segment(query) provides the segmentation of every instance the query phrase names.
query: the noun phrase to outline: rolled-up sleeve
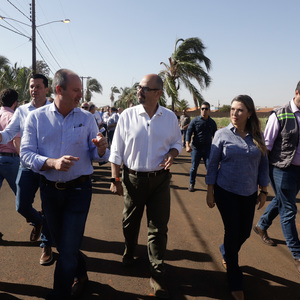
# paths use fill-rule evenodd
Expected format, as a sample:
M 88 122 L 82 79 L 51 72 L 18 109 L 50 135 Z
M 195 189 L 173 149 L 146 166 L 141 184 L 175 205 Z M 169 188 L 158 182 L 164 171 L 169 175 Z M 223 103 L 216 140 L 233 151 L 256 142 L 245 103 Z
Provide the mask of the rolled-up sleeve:
M 39 173 L 41 169 L 48 157 L 43 156 L 38 154 L 38 149 L 37 128 L 37 124 L 35 116 L 31 112 L 26 119 L 25 126 L 22 138 L 20 156 L 21 161 L 23 165 L 32 170 Z
M 207 184 L 214 184 L 216 183 L 219 166 L 221 160 L 223 148 L 223 145 L 221 139 L 220 131 L 217 131 L 213 139 L 207 168 L 206 183 Z

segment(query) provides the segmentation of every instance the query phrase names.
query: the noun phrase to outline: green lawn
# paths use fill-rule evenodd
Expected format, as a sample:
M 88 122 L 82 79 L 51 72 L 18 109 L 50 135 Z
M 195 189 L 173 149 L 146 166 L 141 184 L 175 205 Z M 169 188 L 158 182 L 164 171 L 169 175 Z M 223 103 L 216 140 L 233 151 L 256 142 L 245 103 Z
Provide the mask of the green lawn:
M 230 123 L 230 118 L 226 118 L 225 117 L 221 118 L 213 118 L 217 125 L 218 129 L 225 127 Z M 261 125 L 262 129 L 262 131 L 264 131 L 266 124 L 266 122 L 268 118 L 266 117 L 264 118 L 260 118 Z

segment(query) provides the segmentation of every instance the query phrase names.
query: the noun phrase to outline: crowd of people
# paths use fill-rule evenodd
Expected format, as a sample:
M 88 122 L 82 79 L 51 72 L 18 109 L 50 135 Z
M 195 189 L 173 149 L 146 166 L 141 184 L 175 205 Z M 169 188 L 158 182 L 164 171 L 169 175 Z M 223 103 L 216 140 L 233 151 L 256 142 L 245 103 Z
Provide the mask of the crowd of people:
M 93 162 L 111 162 L 111 192 L 124 198 L 124 204 L 122 225 L 125 244 L 122 262 L 126 268 L 136 264 L 135 255 L 142 216 L 146 207 L 148 238 L 147 246 L 150 272 L 150 285 L 156 297 L 168 299 L 170 295 L 166 283 L 165 257 L 167 246 L 167 236 L 170 213 L 170 168 L 184 147 L 191 156 L 191 166 L 188 192 L 194 192 L 198 166 L 202 158 L 206 167 L 207 205 L 211 208 L 217 206 L 224 225 L 224 240 L 220 242 L 221 262 L 227 273 L 229 289 L 233 299 L 244 300 L 243 276 L 238 263 L 240 249 L 253 230 L 267 246 L 277 246 L 266 231 L 279 214 L 284 236 L 297 270 L 300 274 L 300 243 L 295 221 L 297 212 L 296 197 L 300 187 L 300 148 L 299 144 L 300 108 L 300 81 L 297 85 L 294 98 L 287 104 L 274 110 L 270 116 L 263 134 L 252 97 L 240 94 L 231 101 L 230 124 L 224 128 L 217 130 L 216 122 L 210 117 L 210 103 L 202 102 L 199 115 L 191 120 L 185 109 L 179 118 L 171 111 L 158 104 L 163 91 L 163 80 L 155 73 L 144 76 L 137 87 L 138 105 L 130 107 L 123 111 L 114 107 L 101 108 L 99 112 L 94 104 L 87 102 L 81 103 L 82 95 L 81 80 L 77 74 L 67 69 L 61 69 L 55 73 L 52 86 L 55 97 L 51 102 L 46 97 L 49 88 L 47 78 L 40 74 L 33 75 L 29 82 L 31 101 L 18 107 L 18 93 L 12 89 L 4 89 L 0 94 L 0 188 L 5 178 L 16 196 L 16 209 L 32 227 L 29 239 L 33 241 L 41 240 L 42 253 L 39 261 L 41 265 L 47 265 L 53 261 L 52 247 L 56 247 L 59 254 L 55 267 L 53 289 L 46 299 L 64 300 L 80 296 L 88 280 L 86 264 L 80 249 L 92 196 L 92 186 Z M 269 181 L 276 194 L 257 224 L 253 226 L 255 207 L 262 208 L 267 200 Z M 39 188 L 41 199 L 41 211 L 34 210 L 33 201 Z

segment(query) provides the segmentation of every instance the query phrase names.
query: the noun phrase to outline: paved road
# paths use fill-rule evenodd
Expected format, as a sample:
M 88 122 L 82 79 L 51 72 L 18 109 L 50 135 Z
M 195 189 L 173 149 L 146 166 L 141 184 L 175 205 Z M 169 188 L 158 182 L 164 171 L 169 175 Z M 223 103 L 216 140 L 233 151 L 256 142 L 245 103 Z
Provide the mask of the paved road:
M 223 238 L 223 226 L 218 210 L 207 208 L 205 201 L 204 164 L 199 167 L 195 193 L 187 192 L 189 179 L 190 155 L 184 152 L 172 167 L 172 203 L 167 256 L 168 274 L 167 282 L 173 299 L 231 299 L 227 291 L 226 274 L 221 263 L 221 258 L 218 248 Z M 121 228 L 122 198 L 111 194 L 109 190 L 110 164 L 106 164 L 101 167 L 95 165 L 93 190 L 94 194 L 86 229 L 82 249 L 87 258 L 88 274 L 90 281 L 83 299 L 154 299 L 149 284 L 146 245 L 147 236 L 145 219 L 143 219 L 137 252 L 138 260 L 137 267 L 127 270 L 122 267 L 123 238 Z M 0 230 L 3 234 L 3 240 L 0 244 L 0 299 L 43 299 L 52 287 L 54 264 L 47 266 L 39 265 L 40 252 L 39 243 L 28 242 L 31 228 L 19 214 L 15 212 L 14 195 L 5 182 L 0 192 Z M 270 299 L 295 300 L 300 298 L 300 275 L 296 272 L 291 255 L 284 242 L 279 219 L 277 219 L 269 230 L 269 234 L 278 242 L 278 247 L 268 247 L 261 243 L 254 232 L 244 245 L 240 253 L 240 262 L 244 275 L 245 294 L 247 300 Z M 259 219 L 263 211 L 256 211 L 255 222 Z M 40 207 L 39 194 L 35 203 L 36 208 Z M 273 197 L 271 192 L 268 201 Z M 300 224 L 296 223 L 299 231 Z

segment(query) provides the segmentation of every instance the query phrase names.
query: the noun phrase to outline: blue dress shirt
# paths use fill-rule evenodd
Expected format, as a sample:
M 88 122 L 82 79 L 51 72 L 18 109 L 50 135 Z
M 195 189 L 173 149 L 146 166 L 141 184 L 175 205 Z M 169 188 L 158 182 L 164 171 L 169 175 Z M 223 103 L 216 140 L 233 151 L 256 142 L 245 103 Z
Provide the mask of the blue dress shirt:
M 227 191 L 243 196 L 247 196 L 251 195 L 257 191 L 258 185 L 263 186 L 268 186 L 269 180 L 268 159 L 267 154 L 263 155 L 254 143 L 251 134 L 247 134 L 244 139 L 237 133 L 235 128 L 231 123 L 228 126 L 217 131 L 213 140 L 207 169 L 206 184 L 218 184 L 219 186 Z
M 84 175 L 89 175 L 93 173 L 92 160 L 99 161 L 107 161 L 109 157 L 109 150 L 107 149 L 105 155 L 100 158 L 96 147 L 91 140 L 97 136 L 98 130 L 96 123 L 92 114 L 80 108 L 75 108 L 65 117 L 59 113 L 54 103 L 51 104 L 44 106 L 31 112 L 27 117 L 21 145 L 21 160 L 24 165 L 34 171 L 43 175 L 49 180 L 66 182 Z M 70 168 L 68 172 L 59 171 L 54 169 L 42 171 L 40 170 L 48 158 L 59 158 L 65 155 L 71 155 L 75 157 L 79 157 L 79 161 L 74 161 L 74 165 Z

